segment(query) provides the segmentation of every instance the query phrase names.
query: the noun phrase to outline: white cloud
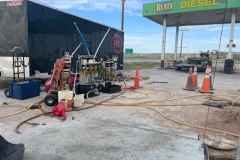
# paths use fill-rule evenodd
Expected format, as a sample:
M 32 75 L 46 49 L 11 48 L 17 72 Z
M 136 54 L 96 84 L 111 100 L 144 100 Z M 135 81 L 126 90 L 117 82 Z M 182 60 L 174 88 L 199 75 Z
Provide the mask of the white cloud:
M 149 34 L 142 36 L 135 36 L 125 35 L 124 40 L 124 47 L 127 48 L 133 48 L 135 53 L 161 53 L 162 38 L 162 34 L 160 33 L 158 34 Z M 167 42 L 166 49 L 166 53 L 173 53 L 174 49 L 175 38 L 173 37 L 176 35 L 168 34 L 167 33 L 167 37 L 166 44 Z
M 191 26 L 184 26 L 184 28 L 197 29 L 197 30 L 202 29 L 206 29 L 211 28 L 216 26 L 218 25 L 195 25 Z
M 98 10 L 108 12 L 117 12 L 115 11 L 121 12 L 122 2 L 119 0 L 34 0 L 41 3 L 42 3 L 61 9 L 76 9 L 88 11 L 93 11 Z M 134 15 L 141 16 L 142 5 L 144 1 L 142 0 L 130 0 L 125 2 L 125 13 L 129 15 Z
M 145 43 L 143 42 L 147 40 L 147 37 L 132 36 L 125 35 L 124 38 L 124 40 L 125 46 L 142 45 Z M 127 46 L 126 48 L 128 48 Z
M 205 31 L 218 31 L 222 30 L 222 27 L 214 27 L 216 28 L 212 28 Z
M 212 28 L 205 31 L 221 31 L 222 29 L 222 27 L 214 27 L 216 28 Z M 240 26 L 235 26 L 234 30 L 235 29 L 236 30 L 240 30 Z M 230 27 L 228 26 L 223 28 L 225 29 L 223 30 L 230 30 Z
M 156 52 L 160 53 L 161 51 L 161 35 L 159 35 L 159 37 L 156 35 L 152 35 L 148 34 L 150 35 L 138 36 L 133 36 L 125 35 L 124 40 L 124 47 L 127 48 L 133 48 L 135 53 L 147 53 Z
M 213 37 L 213 39 L 211 40 L 194 40 L 194 41 L 203 43 L 214 44 L 219 44 L 220 39 L 218 38 Z M 229 43 L 229 37 L 225 36 L 223 36 L 221 42 L 221 44 L 225 44 L 224 45 Z M 234 43 L 235 43 L 239 44 L 240 42 L 240 40 L 238 39 L 234 39 Z

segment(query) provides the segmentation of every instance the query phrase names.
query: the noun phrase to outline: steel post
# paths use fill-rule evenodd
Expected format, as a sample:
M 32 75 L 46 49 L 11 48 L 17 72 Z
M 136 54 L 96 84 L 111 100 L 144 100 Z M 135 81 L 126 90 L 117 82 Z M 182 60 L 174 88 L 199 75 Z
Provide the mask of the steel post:
M 232 12 L 231 23 L 230 36 L 229 45 L 227 59 L 232 59 L 232 48 L 233 44 L 234 32 L 235 22 L 236 16 L 236 12 L 234 11 Z
M 166 39 L 166 33 L 167 25 L 166 27 L 167 20 L 167 16 L 164 16 L 163 19 L 163 26 L 162 41 L 162 46 L 161 59 L 161 63 L 160 68 L 163 69 L 164 69 L 164 61 L 165 53 Z
M 176 63 L 177 57 L 178 43 L 179 27 L 180 26 L 176 26 L 176 30 L 175 43 L 174 56 L 174 66 Z

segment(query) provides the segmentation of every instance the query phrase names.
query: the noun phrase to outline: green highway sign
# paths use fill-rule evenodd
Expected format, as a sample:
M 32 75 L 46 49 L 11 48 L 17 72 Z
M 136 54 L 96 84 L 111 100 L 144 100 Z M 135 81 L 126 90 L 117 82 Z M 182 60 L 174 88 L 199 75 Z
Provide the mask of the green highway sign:
M 126 55 L 127 54 L 133 54 L 133 49 L 127 48 L 125 50 Z

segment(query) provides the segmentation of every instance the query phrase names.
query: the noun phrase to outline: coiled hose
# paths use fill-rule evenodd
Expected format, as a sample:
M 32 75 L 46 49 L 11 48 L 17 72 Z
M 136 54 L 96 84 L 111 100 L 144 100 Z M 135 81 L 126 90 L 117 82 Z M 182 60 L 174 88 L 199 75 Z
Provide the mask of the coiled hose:
M 150 103 L 162 102 L 171 101 L 175 100 L 184 99 L 192 97 L 201 96 L 207 96 L 202 94 L 197 94 L 189 96 L 184 96 L 182 97 L 169 99 L 169 97 L 172 97 L 172 93 L 168 91 L 162 90 L 160 90 L 170 94 L 170 96 L 166 98 L 158 100 L 151 100 L 134 103 L 126 103 L 114 102 L 102 103 L 102 105 L 113 106 L 136 106 L 146 108 L 156 112 L 157 113 L 167 119 L 178 124 L 183 125 L 194 128 L 204 130 L 211 131 L 224 134 L 227 135 L 233 136 L 239 138 L 239 135 L 232 133 L 219 130 L 215 129 L 207 128 L 199 126 L 188 124 L 168 117 L 157 110 L 148 106 L 183 106 L 183 104 L 172 104 L 168 105 L 164 104 L 163 105 L 159 104 L 152 104 Z M 236 97 L 237 95 L 219 94 L 218 94 L 214 96 L 221 96 Z M 90 102 L 91 103 L 95 104 L 98 103 L 90 99 L 87 94 L 87 98 Z M 184 106 L 188 106 L 199 105 L 201 104 L 184 104 Z M 149 88 L 156 91 L 160 91 L 157 89 L 155 89 L 151 87 Z M 232 103 L 234 104 L 240 97 L 239 97 Z M 137 92 L 139 93 L 146 94 L 146 92 Z M 210 96 L 210 94 L 206 94 L 209 96 Z M 148 85 L 144 80 L 143 81 Z M 143 80 L 140 78 L 139 78 L 139 79 Z

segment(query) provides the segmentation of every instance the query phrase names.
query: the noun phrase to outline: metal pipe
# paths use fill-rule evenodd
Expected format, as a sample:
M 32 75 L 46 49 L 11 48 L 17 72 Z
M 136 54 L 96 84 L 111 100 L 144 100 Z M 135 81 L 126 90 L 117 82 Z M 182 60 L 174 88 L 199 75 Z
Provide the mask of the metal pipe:
M 179 25 L 177 25 L 176 28 L 176 32 L 175 43 L 174 56 L 174 66 L 176 64 L 177 56 L 178 42 L 179 29 Z
M 182 47 L 183 35 L 183 28 L 182 30 L 181 39 L 181 43 L 180 56 L 180 62 L 181 60 L 182 51 Z
M 232 51 L 233 45 L 234 31 L 235 24 L 236 18 L 236 12 L 232 12 L 231 23 L 230 35 L 229 46 L 228 50 L 227 59 L 232 59 Z
M 84 44 L 87 50 L 89 56 L 90 54 L 90 53 L 85 41 L 85 40 L 81 32 L 75 22 L 74 21 L 75 26 L 79 33 L 81 38 L 82 38 Z
M 76 84 L 76 80 L 78 72 L 78 69 L 79 59 L 76 63 L 76 72 L 74 80 L 73 88 L 73 92 L 76 97 L 76 89 L 75 91 Z M 80 78 L 80 73 L 79 76 Z
M 121 25 L 121 29 L 123 32 L 124 28 L 124 4 L 126 0 L 122 0 L 122 14 Z
M 99 45 L 95 53 L 94 58 L 94 60 L 96 56 L 98 51 L 100 48 L 100 47 L 105 39 L 111 28 L 109 28 L 102 40 Z
M 81 47 L 82 43 L 82 41 L 79 45 L 74 51 L 70 57 L 70 61 L 71 60 L 73 56 L 80 47 Z
M 163 69 L 164 69 L 164 60 L 165 54 L 166 40 L 166 36 L 167 22 L 167 16 L 164 16 L 163 21 L 163 26 L 162 41 L 162 48 L 161 59 L 161 63 L 160 68 Z

